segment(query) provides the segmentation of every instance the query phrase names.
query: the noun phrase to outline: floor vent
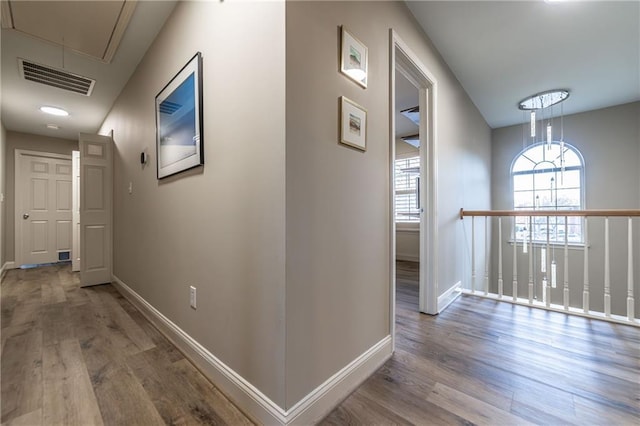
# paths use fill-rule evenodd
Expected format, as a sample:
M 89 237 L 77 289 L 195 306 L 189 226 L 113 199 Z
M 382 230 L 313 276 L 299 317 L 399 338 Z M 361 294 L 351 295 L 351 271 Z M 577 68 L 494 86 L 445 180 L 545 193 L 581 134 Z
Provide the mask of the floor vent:
M 43 65 L 18 58 L 20 72 L 23 78 L 27 80 L 84 95 L 88 97 L 91 93 L 95 84 L 95 80 Z

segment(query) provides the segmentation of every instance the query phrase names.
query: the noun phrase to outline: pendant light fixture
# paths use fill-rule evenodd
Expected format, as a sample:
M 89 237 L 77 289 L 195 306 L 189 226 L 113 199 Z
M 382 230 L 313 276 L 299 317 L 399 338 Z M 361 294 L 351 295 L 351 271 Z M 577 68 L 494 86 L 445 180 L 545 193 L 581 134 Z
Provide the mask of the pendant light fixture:
M 561 173 L 563 176 L 564 170 L 564 144 L 563 121 L 563 107 L 562 102 L 569 97 L 569 90 L 565 89 L 555 89 L 548 91 L 537 93 L 521 100 L 518 104 L 519 109 L 525 111 L 530 111 L 530 135 L 534 143 L 536 141 L 537 111 L 541 112 L 541 119 L 544 124 L 545 118 L 544 110 L 550 108 L 549 114 L 543 137 L 546 142 L 547 150 L 550 150 L 553 140 L 553 128 L 552 124 L 553 116 L 553 112 L 552 105 L 561 104 L 560 131 L 560 153 Z
M 538 140 L 541 145 L 542 155 L 542 161 L 554 161 L 546 159 L 547 151 L 552 154 L 553 134 L 553 105 L 560 104 L 560 139 L 559 143 L 560 151 L 559 155 L 561 180 L 563 184 L 564 166 L 564 150 L 563 107 L 561 103 L 569 97 L 569 91 L 565 89 L 556 89 L 538 93 L 523 99 L 518 104 L 518 108 L 525 113 L 530 110 L 530 134 L 532 143 L 536 143 L 537 118 L 541 120 L 542 134 Z M 557 266 L 555 256 L 555 245 L 551 250 L 551 261 L 548 268 L 547 248 L 549 244 L 549 217 L 547 217 L 547 247 L 540 247 L 540 271 L 542 275 L 542 296 L 545 303 L 551 295 L 546 293 L 548 284 L 554 289 L 557 285 Z M 551 203 L 555 199 L 555 207 L 557 211 L 557 181 L 552 177 L 551 182 Z M 534 210 L 541 208 L 539 195 L 535 195 Z M 525 143 L 526 115 L 523 115 L 523 146 Z M 527 238 L 523 235 L 523 251 L 526 252 Z M 556 222 L 554 229 L 558 230 Z M 544 114 L 548 108 L 548 115 Z M 558 240 L 556 235 L 554 240 Z
M 549 91 L 538 93 L 521 100 L 518 105 L 519 110 L 530 111 L 530 132 L 531 138 L 536 138 L 536 111 L 545 109 L 562 102 L 569 97 L 569 91 L 566 89 L 555 89 Z M 553 138 L 552 125 L 553 111 L 551 111 L 546 128 L 546 140 L 549 147 Z

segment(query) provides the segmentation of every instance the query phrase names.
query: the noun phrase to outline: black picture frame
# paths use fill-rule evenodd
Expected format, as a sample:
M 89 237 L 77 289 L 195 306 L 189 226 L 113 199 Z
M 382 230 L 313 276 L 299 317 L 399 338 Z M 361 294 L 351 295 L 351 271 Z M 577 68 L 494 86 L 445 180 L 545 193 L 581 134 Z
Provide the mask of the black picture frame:
M 198 51 L 188 62 L 155 97 L 156 137 L 157 178 L 161 179 L 204 164 L 203 131 L 202 54 Z

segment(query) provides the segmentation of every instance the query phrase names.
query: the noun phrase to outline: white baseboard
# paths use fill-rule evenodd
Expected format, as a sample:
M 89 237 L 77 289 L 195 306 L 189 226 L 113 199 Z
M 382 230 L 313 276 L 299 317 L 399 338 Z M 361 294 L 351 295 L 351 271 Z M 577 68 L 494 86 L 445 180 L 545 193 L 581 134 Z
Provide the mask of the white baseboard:
M 307 425 L 319 422 L 379 368 L 392 356 L 392 338 L 388 335 L 366 351 L 310 393 L 286 412 L 287 425 Z
M 456 299 L 461 295 L 462 291 L 462 286 L 460 281 L 453 286 L 444 293 L 438 297 L 437 306 L 437 310 L 439 314 L 445 309 Z
M 15 269 L 15 262 L 13 261 L 7 261 L 9 262 L 5 262 L 0 269 L 0 283 L 4 277 L 4 275 L 6 271 L 11 269 Z
M 405 261 L 419 262 L 420 260 L 419 256 L 408 254 L 396 253 L 396 260 Z
M 392 354 L 391 336 L 387 336 L 373 346 L 311 392 L 287 411 L 270 399 L 254 386 L 215 356 L 145 300 L 117 277 L 113 276 L 114 286 L 130 301 L 174 344 L 224 393 L 244 412 L 260 424 L 272 425 L 311 424 L 319 421 L 383 364 Z

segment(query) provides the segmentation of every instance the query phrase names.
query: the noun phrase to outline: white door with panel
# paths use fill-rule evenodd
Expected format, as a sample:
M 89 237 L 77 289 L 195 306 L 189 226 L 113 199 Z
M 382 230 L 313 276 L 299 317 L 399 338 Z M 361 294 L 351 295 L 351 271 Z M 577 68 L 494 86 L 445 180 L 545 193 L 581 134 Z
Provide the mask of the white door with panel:
M 20 150 L 16 150 L 16 265 L 51 263 L 69 259 L 71 250 L 72 230 L 72 164 L 69 156 Z
M 81 286 L 88 286 L 111 282 L 112 266 L 112 161 L 113 143 L 111 137 L 81 133 L 79 138 L 80 158 L 80 260 L 80 278 Z

